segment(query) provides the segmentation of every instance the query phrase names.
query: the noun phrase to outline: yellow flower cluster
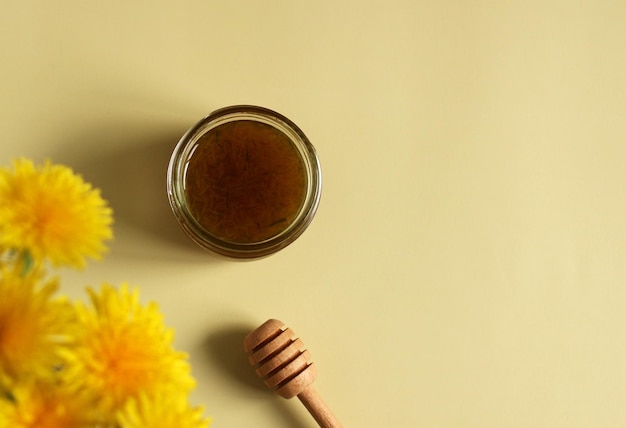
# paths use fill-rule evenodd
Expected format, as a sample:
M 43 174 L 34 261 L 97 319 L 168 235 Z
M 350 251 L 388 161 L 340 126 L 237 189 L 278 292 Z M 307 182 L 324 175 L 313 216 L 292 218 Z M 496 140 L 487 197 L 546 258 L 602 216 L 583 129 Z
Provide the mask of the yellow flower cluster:
M 98 191 L 67 167 L 46 162 L 43 166 L 37 167 L 29 159 L 19 159 L 13 162 L 13 169 L 0 169 L 0 249 L 25 251 L 32 259 L 42 262 L 49 259 L 54 265 L 66 265 L 81 267 L 85 265 L 87 256 L 98 260 L 106 249 L 104 241 L 112 237 L 112 212 Z
M 173 330 L 166 327 L 156 303 L 140 304 L 138 289 L 124 284 L 118 287 L 104 283 L 99 289 L 87 288 L 88 302 L 73 302 L 58 293 L 58 280 L 46 278 L 47 265 L 83 267 L 88 258 L 99 259 L 106 249 L 104 242 L 112 237 L 112 212 L 100 193 L 67 167 L 48 163 L 38 167 L 28 160 L 14 161 L 13 168 L 0 169 L 0 428 L 208 428 L 209 420 L 203 416 L 203 408 L 189 404 L 189 394 L 195 385 L 187 355 L 173 348 Z

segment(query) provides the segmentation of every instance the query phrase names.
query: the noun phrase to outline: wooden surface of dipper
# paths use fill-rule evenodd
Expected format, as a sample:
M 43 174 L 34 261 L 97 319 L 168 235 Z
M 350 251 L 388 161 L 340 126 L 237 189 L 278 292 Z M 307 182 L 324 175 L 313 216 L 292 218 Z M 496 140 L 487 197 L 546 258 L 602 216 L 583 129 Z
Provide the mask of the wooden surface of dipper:
M 323 428 L 342 428 L 342 426 L 312 386 L 317 374 L 316 367 L 311 361 L 309 352 L 305 348 L 303 342 L 295 336 L 294 332 L 278 320 L 270 319 L 252 332 L 245 338 L 244 345 L 251 365 L 256 368 L 256 372 L 269 388 L 285 398 L 290 398 L 297 396 L 318 423 Z

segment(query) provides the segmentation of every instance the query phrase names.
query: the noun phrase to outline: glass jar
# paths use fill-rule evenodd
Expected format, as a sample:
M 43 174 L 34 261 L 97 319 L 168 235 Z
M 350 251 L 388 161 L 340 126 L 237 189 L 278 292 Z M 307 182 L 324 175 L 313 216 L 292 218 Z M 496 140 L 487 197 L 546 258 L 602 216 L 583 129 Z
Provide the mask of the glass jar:
M 167 173 L 167 193 L 172 210 L 185 233 L 200 246 L 219 254 L 234 258 L 256 258 L 273 254 L 290 244 L 302 234 L 314 217 L 320 200 L 322 180 L 320 164 L 315 149 L 303 132 L 291 121 L 277 112 L 259 106 L 239 105 L 218 109 L 201 120 L 184 134 L 173 151 Z

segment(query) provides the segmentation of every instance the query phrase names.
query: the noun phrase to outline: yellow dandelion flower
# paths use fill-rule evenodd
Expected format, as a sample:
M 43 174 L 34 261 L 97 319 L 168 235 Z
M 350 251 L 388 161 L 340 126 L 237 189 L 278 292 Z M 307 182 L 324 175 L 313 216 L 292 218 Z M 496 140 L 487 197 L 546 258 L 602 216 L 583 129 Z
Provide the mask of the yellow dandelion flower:
M 61 356 L 65 347 L 71 342 L 74 325 L 73 307 L 66 299 L 52 297 L 59 286 L 55 280 L 43 282 L 41 273 L 35 270 L 23 276 L 13 269 L 4 268 L 0 272 L 0 372 L 12 378 L 28 376 L 49 376 L 62 361 Z
M 100 398 L 98 405 L 103 414 L 110 415 L 125 405 L 128 400 L 138 397 L 143 392 L 155 392 L 167 387 L 186 394 L 195 386 L 186 354 L 177 351 L 172 347 L 173 331 L 165 327 L 157 306 L 153 303 L 144 306 L 140 305 L 138 290 L 130 291 L 126 283 L 117 289 L 105 283 L 98 294 L 92 289 L 88 289 L 92 307 L 77 304 L 77 314 L 81 330 L 75 347 L 69 357 L 72 361 L 67 365 L 69 378 L 82 384 Z
M 191 407 L 185 396 L 172 396 L 166 393 L 161 392 L 154 395 L 142 394 L 138 397 L 129 401 L 118 414 L 117 420 L 121 428 L 208 428 L 210 424 L 210 419 L 203 417 L 204 409 L 201 407 Z
M 87 258 L 99 259 L 106 249 L 104 242 L 112 237 L 112 212 L 97 190 L 67 167 L 46 162 L 43 166 L 36 167 L 31 160 L 19 159 L 13 162 L 13 169 L 0 168 L 0 248 L 23 250 L 29 251 L 35 260 L 49 259 L 54 265 L 84 266 Z
M 11 384 L 10 395 L 0 400 L 0 427 L 23 428 L 87 428 L 95 426 L 95 421 L 91 416 L 91 404 L 80 395 L 75 395 L 73 391 L 56 382 L 48 382 L 40 380 L 31 380 L 27 382 Z

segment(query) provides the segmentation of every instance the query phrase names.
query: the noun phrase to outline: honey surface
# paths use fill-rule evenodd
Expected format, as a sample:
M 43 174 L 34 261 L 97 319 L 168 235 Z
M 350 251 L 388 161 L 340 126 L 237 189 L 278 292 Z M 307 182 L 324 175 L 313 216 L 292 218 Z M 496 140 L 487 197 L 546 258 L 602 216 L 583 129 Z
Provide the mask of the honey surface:
M 209 131 L 199 139 L 189 161 L 185 179 L 185 193 L 191 213 L 201 226 L 218 238 L 235 243 L 253 243 L 269 239 L 288 227 L 297 215 L 306 194 L 306 178 L 304 165 L 296 147 L 283 133 L 266 124 L 248 120 L 225 123 Z

